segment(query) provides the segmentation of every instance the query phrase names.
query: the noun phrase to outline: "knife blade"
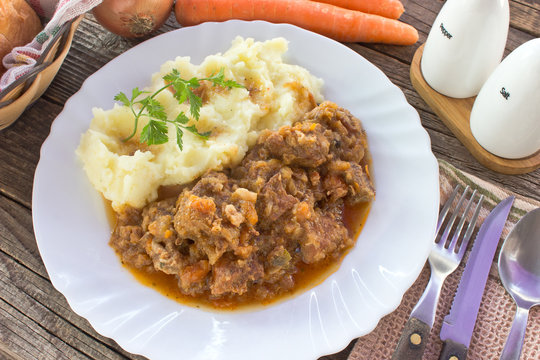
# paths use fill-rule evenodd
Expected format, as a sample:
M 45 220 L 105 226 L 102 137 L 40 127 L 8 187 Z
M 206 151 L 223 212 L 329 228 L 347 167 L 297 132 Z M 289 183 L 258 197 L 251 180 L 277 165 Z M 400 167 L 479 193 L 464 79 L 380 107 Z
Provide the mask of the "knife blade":
M 511 196 L 502 201 L 495 207 L 484 221 L 477 235 L 460 281 L 450 312 L 444 319 L 439 338 L 444 342 L 439 360 L 465 360 L 472 334 L 476 321 L 478 311 L 491 265 L 507 218 L 515 198 Z

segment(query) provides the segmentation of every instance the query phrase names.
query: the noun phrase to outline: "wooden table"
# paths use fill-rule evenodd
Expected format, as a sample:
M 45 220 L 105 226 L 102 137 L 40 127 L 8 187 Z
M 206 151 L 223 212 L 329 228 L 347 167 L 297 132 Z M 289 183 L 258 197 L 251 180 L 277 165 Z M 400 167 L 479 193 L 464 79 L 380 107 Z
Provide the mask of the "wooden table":
M 73 45 L 59 73 L 43 97 L 26 110 L 14 125 L 0 132 L 0 359 L 119 359 L 143 359 L 123 351 L 115 342 L 96 333 L 87 321 L 73 312 L 62 295 L 52 287 L 37 248 L 32 226 L 32 185 L 41 145 L 47 136 L 52 122 L 62 109 L 64 102 L 77 91 L 85 79 L 113 58 L 141 41 L 127 40 L 111 35 L 100 26 L 91 15 L 87 15 L 76 32 Z M 416 45 L 407 47 L 355 44 L 346 44 L 383 70 L 393 83 L 402 89 L 410 103 L 418 110 L 423 125 L 430 135 L 434 154 L 459 168 L 520 194 L 540 200 L 540 170 L 524 175 L 503 175 L 488 170 L 477 162 L 445 126 L 414 90 L 409 79 L 409 67 L 415 51 L 425 40 L 432 24 L 443 3 L 441 0 L 403 0 L 406 10 L 402 20 L 415 26 L 420 34 L 420 40 Z M 511 0 L 511 21 L 506 54 L 528 40 L 540 36 L 540 0 Z M 353 345 L 354 340 L 345 350 L 323 359 L 346 359 Z M 159 32 L 169 31 L 178 27 L 172 16 Z

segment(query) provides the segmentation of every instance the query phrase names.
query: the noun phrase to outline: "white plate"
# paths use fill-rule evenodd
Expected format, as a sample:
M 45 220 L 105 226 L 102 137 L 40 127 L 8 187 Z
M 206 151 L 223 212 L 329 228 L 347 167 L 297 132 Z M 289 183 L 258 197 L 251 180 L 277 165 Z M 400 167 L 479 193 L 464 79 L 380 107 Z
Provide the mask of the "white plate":
M 54 122 L 49 136 L 43 145 L 34 181 L 33 200 L 34 228 L 39 249 L 53 285 L 64 294 L 74 311 L 87 319 L 98 332 L 113 339 L 126 350 L 155 359 L 312 359 L 341 350 L 353 339 L 370 332 L 380 319 L 398 306 L 404 293 L 414 282 L 426 260 L 435 228 L 439 202 L 438 169 L 436 160 L 431 152 L 429 137 L 421 126 L 417 112 L 408 104 L 402 92 L 375 66 L 342 44 L 290 25 L 276 25 L 263 22 L 230 21 L 223 23 L 210 23 L 169 32 L 146 41 L 113 60 L 85 81 L 79 92 L 72 96 Z M 115 93 L 150 83 L 150 74 L 157 71 L 162 63 L 179 55 L 190 55 L 196 64 L 208 55 L 225 51 L 236 35 L 264 40 L 282 36 L 290 41 L 286 62 L 300 64 L 325 81 L 324 96 L 348 109 L 364 123 L 373 157 L 373 174 L 377 195 L 367 222 L 354 248 L 345 258 L 339 270 L 318 286 L 294 298 L 258 311 L 236 313 L 210 312 L 183 306 L 138 283 L 122 266 L 108 243 L 110 231 L 101 196 L 92 188 L 75 155 L 80 136 L 89 126 L 92 107 L 112 108 Z

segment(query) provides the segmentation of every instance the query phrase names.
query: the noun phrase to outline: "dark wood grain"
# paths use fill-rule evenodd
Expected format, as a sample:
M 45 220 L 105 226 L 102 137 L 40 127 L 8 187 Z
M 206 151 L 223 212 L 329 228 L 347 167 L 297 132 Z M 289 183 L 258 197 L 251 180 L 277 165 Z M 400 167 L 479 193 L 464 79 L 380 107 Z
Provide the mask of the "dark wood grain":
M 41 145 L 47 136 L 52 122 L 59 113 L 67 99 L 79 90 L 85 80 L 109 61 L 145 39 L 127 40 L 109 33 L 97 23 L 92 15 L 88 13 L 76 32 L 72 47 L 60 71 L 47 91 L 36 103 L 29 107 L 17 122 L 0 133 L 0 359 L 19 360 L 40 359 L 144 359 L 124 351 L 114 341 L 96 333 L 87 321 L 73 312 L 64 298 L 52 285 L 38 250 L 33 231 L 31 213 L 32 185 Z M 440 0 L 403 0 L 406 11 L 401 20 L 414 26 L 419 30 L 420 41 L 411 47 L 370 44 L 345 44 L 380 68 L 404 93 L 409 103 L 418 111 L 422 124 L 429 134 L 434 154 L 461 169 L 520 194 L 540 200 L 540 170 L 524 175 L 504 175 L 488 170 L 478 163 L 415 91 L 409 79 L 409 68 L 415 51 L 426 39 L 432 24 L 444 2 Z M 540 0 L 516 0 L 510 2 L 511 23 L 505 55 L 531 38 L 540 37 Z M 346 360 L 354 344 L 354 339 L 343 351 L 321 358 L 325 360 Z M 166 32 L 179 27 L 172 15 L 158 33 Z
M 23 121 L 17 121 L 12 125 L 6 129 L 0 132 L 0 157 L 1 161 L 0 178 L 0 193 L 23 204 L 29 209 L 31 205 L 31 197 L 34 171 L 39 159 L 39 154 L 41 145 L 49 133 L 51 123 L 63 107 L 40 98 L 24 112 L 22 117 Z

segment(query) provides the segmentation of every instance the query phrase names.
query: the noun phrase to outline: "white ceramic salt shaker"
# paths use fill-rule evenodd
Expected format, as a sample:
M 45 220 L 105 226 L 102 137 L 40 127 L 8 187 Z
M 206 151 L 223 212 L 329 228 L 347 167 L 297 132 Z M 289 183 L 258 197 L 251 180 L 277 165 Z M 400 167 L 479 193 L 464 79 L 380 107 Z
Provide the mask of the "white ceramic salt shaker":
M 509 24 L 509 7 L 508 0 L 448 0 L 444 5 L 436 18 L 426 41 L 421 62 L 421 68 L 424 79 L 436 91 L 447 96 L 457 98 L 466 98 L 476 95 L 493 70 L 501 61 L 507 39 Z
M 472 134 L 481 146 L 491 153 L 504 158 L 515 159 L 529 156 L 540 150 L 540 37 L 522 44 L 505 58 L 490 76 L 482 88 L 476 99 L 471 112 L 470 123 Z

